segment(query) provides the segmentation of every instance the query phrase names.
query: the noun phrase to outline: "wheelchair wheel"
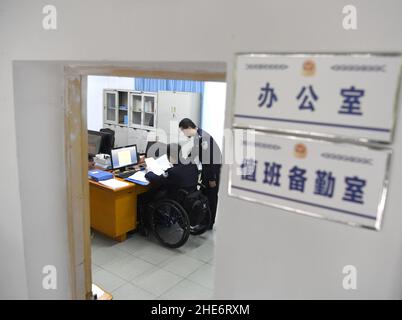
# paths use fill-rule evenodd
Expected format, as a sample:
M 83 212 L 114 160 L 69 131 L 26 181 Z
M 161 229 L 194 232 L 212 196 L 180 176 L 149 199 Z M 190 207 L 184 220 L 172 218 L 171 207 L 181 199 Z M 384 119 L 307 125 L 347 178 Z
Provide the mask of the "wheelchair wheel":
M 153 207 L 151 218 L 151 226 L 154 234 L 157 239 L 163 246 L 171 248 L 177 248 L 183 245 L 188 239 L 190 232 L 190 225 L 188 215 L 180 205 L 176 201 L 165 199 L 156 203 Z
M 200 235 L 207 231 L 210 225 L 211 221 L 211 212 L 208 205 L 205 204 L 200 201 L 195 201 L 190 212 L 190 234 L 193 235 Z

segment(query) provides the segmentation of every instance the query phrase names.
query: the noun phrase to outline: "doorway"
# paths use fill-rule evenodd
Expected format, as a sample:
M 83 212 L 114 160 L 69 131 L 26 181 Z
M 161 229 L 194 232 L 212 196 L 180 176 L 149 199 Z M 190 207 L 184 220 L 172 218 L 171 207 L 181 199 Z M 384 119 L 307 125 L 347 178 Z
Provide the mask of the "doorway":
M 117 299 L 172 299 L 189 298 L 187 292 L 199 292 L 194 298 L 211 298 L 213 290 L 213 277 L 201 284 L 213 271 L 213 249 L 214 237 L 213 232 L 193 239 L 181 248 L 173 250 L 164 248 L 151 240 L 142 237 L 134 231 L 128 235 L 128 240 L 118 243 L 95 231 L 90 232 L 90 215 L 89 192 L 87 176 L 88 142 L 86 134 L 90 124 L 89 120 L 88 91 L 91 87 L 91 77 L 123 77 L 133 79 L 142 77 L 165 79 L 205 81 L 213 88 L 215 83 L 224 91 L 225 72 L 191 72 L 163 71 L 146 71 L 133 68 L 93 67 L 75 67 L 66 69 L 66 102 L 67 106 L 66 133 L 69 210 L 70 239 L 71 253 L 75 259 L 72 264 L 76 293 L 80 292 L 84 283 L 86 299 L 91 298 L 92 283 L 98 282 Z M 202 114 L 202 126 L 206 126 L 216 134 L 224 130 L 215 124 L 208 123 L 208 114 Z M 83 257 L 83 268 L 77 268 L 77 262 Z M 218 88 L 214 87 L 215 92 L 207 100 L 212 98 Z M 81 209 L 83 214 L 79 215 L 77 209 Z

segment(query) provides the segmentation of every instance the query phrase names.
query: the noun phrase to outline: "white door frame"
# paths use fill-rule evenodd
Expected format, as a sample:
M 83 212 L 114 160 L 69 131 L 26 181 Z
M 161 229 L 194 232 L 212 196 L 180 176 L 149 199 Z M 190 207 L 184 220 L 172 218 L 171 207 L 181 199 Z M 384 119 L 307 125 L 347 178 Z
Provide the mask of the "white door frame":
M 157 70 L 149 63 L 132 66 L 117 66 L 91 63 L 87 65 L 69 65 L 65 67 L 65 147 L 68 207 L 67 212 L 69 246 L 70 256 L 70 268 L 72 295 L 72 299 L 91 299 L 91 288 L 92 284 L 91 265 L 90 213 L 89 209 L 89 187 L 87 175 L 87 108 L 86 104 L 87 92 L 87 76 L 91 75 L 158 78 L 206 81 L 226 81 L 225 63 L 203 63 L 201 69 L 199 66 L 195 72 L 191 62 L 184 63 L 155 63 Z M 224 71 L 217 71 L 217 65 L 221 66 L 218 70 Z

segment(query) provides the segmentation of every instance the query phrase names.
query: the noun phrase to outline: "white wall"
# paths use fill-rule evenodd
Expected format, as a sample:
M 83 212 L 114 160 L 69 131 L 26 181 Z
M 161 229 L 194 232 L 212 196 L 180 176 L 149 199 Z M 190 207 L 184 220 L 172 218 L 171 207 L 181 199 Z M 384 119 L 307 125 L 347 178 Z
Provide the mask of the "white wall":
M 223 136 L 224 132 L 224 121 L 226 102 L 226 90 L 227 88 L 226 83 L 218 82 L 205 82 L 204 87 L 204 94 L 202 110 L 202 121 L 201 127 L 213 136 L 222 151 Z
M 228 94 L 225 120 L 226 126 L 230 125 L 232 113 L 233 62 L 235 52 L 301 52 L 402 51 L 402 21 L 400 17 L 402 2 L 395 0 L 352 1 L 358 7 L 358 30 L 346 31 L 342 29 L 342 7 L 350 2 L 342 0 L 327 1 L 313 0 L 295 1 L 289 0 L 245 1 L 123 0 L 51 1 L 58 11 L 58 31 L 45 31 L 42 27 L 42 8 L 49 2 L 44 0 L 2 0 L 0 4 L 0 116 L 3 120 L 0 131 L 6 156 L 0 157 L 0 245 L 0 297 L 28 297 L 28 288 L 39 280 L 36 274 L 25 273 L 25 261 L 35 254 L 24 249 L 23 237 L 35 237 L 37 225 L 30 226 L 22 221 L 26 219 L 20 210 L 28 205 L 19 201 L 25 193 L 21 187 L 26 178 L 16 164 L 25 165 L 17 152 L 16 123 L 27 121 L 17 118 L 13 93 L 13 60 L 26 60 L 125 61 L 138 61 L 149 62 L 148 67 L 157 68 L 159 62 L 198 61 L 202 70 L 202 62 L 226 62 L 228 67 Z M 220 298 L 402 298 L 402 222 L 400 192 L 402 188 L 402 167 L 397 165 L 402 162 L 401 117 L 400 112 L 395 138 L 389 197 L 387 202 L 383 230 L 378 232 L 353 228 L 244 202 L 227 197 L 227 167 L 223 170 L 216 263 L 216 296 Z M 358 269 L 358 291 L 341 290 L 341 266 L 354 263 Z M 58 137 L 63 133 L 63 123 L 48 123 L 48 117 L 36 119 L 38 126 L 46 126 L 42 130 Z M 51 204 L 29 213 L 41 219 L 49 217 L 55 205 L 52 200 Z M 64 226 L 58 218 L 45 222 L 45 230 L 63 231 Z M 64 247 L 62 236 L 47 235 L 46 241 L 53 241 L 55 247 Z M 59 145 L 51 136 L 40 142 L 48 145 L 51 153 Z M 45 179 L 44 186 L 52 186 L 49 176 L 42 176 L 40 168 L 32 177 Z M 29 133 L 18 123 L 19 144 Z M 43 112 L 50 106 L 26 100 L 27 106 L 34 105 Z M 136 14 L 133 20 L 133 12 L 152 12 L 153 28 L 143 28 L 149 25 L 149 14 Z M 61 199 L 61 189 L 49 190 L 56 199 Z M 35 264 L 39 265 L 47 262 L 39 255 Z M 53 292 L 55 297 L 68 294 L 66 287 L 62 293 Z M 109 24 L 110 12 L 119 17 Z M 68 273 L 61 271 L 58 276 L 65 280 Z M 48 257 L 60 258 L 52 250 Z M 31 197 L 39 191 L 31 188 Z M 130 40 L 135 33 L 135 42 Z M 116 43 L 125 43 L 120 48 Z M 65 170 L 61 163 L 59 170 Z
M 87 89 L 87 122 L 89 131 L 90 130 L 98 131 L 105 126 L 103 126 L 103 89 L 124 89 L 133 90 L 134 86 L 134 78 L 122 77 L 93 76 L 88 76 Z
M 69 270 L 69 248 L 67 234 L 67 217 L 66 212 L 67 200 L 64 143 L 64 129 L 61 125 L 64 121 L 64 108 L 62 102 L 64 88 L 63 77 L 63 65 L 59 63 L 23 63 L 19 62 L 14 64 L 15 112 L 16 116 L 17 146 L 23 232 L 25 255 L 25 262 L 29 297 L 37 299 L 67 299 L 71 297 L 70 281 L 68 276 Z M 57 283 L 57 290 L 43 290 L 42 279 L 46 276 L 42 272 L 43 268 L 48 265 L 55 266 L 58 274 Z

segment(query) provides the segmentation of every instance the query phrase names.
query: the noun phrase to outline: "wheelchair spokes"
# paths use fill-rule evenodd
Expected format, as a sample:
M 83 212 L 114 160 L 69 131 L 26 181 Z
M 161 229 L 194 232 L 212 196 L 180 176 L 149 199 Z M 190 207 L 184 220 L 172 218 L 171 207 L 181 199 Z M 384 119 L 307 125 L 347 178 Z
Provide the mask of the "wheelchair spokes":
M 180 205 L 179 205 L 169 200 L 163 200 L 156 204 L 156 205 L 152 212 L 152 229 L 158 241 L 162 243 L 163 245 L 171 248 L 175 248 L 179 247 L 185 243 L 189 236 L 189 224 L 187 214 L 181 210 Z
M 148 230 L 152 231 L 159 242 L 166 247 L 177 248 L 181 246 L 186 242 L 190 235 L 199 235 L 205 232 L 210 225 L 211 219 L 211 213 L 209 207 L 207 198 L 199 191 L 190 193 L 180 189 L 176 201 L 168 198 L 161 197 L 156 201 L 148 205 L 145 210 L 140 211 L 146 215 L 141 214 L 140 218 L 143 234 L 146 235 Z

